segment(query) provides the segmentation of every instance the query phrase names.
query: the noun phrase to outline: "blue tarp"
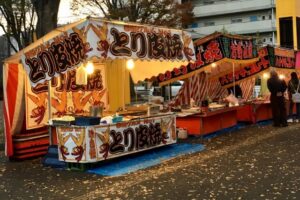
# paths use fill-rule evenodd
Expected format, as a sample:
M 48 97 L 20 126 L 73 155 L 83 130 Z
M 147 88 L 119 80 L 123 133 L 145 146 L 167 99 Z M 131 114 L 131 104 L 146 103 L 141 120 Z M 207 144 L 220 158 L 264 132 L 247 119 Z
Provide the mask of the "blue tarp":
M 200 144 L 194 144 L 178 143 L 155 149 L 146 151 L 142 153 L 128 157 L 126 155 L 124 158 L 101 164 L 96 168 L 87 171 L 91 173 L 108 176 L 117 176 L 125 174 L 149 167 L 159 164 L 164 161 L 181 155 L 195 153 L 204 150 L 204 146 Z

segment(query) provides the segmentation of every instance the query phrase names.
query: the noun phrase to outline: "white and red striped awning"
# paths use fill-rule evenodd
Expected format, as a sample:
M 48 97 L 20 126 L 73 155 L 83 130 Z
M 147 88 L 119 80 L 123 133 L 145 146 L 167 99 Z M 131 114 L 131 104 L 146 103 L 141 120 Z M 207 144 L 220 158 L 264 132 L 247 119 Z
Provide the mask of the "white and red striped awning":
M 174 99 L 173 102 L 174 105 L 188 105 L 190 102 L 191 98 L 193 98 L 195 102 L 199 102 L 203 101 L 207 96 L 211 99 L 217 99 L 225 97 L 228 95 L 227 89 L 221 86 L 220 82 L 216 79 L 209 81 L 208 82 L 209 76 L 208 78 L 209 74 L 208 74 L 204 72 L 197 74 L 187 79 L 185 79 L 185 81 L 183 85 Z M 243 98 L 245 99 L 249 99 L 251 98 L 253 94 L 253 90 L 255 83 L 255 77 L 250 78 L 239 83 L 243 93 Z

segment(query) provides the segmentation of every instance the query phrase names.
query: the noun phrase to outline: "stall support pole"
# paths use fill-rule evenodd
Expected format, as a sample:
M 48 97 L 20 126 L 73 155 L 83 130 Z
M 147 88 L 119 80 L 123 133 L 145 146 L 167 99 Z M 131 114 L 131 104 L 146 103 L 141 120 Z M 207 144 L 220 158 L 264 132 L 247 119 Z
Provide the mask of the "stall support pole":
M 125 108 L 125 87 L 126 89 L 125 85 L 122 89 L 122 109 L 124 112 Z M 123 85 L 125 82 L 125 78 L 126 74 L 125 76 L 126 70 L 126 66 L 125 65 L 123 66 L 122 67 L 123 70 L 122 77 L 123 80 L 122 81 Z
M 233 90 L 234 96 L 236 96 L 235 85 L 235 64 L 236 63 L 232 62 L 233 70 Z
M 172 97 L 171 98 L 172 94 L 172 88 L 170 83 L 169 85 L 169 101 L 171 101 Z
M 51 118 L 51 80 L 49 80 L 48 83 L 48 120 L 52 119 Z M 49 132 L 49 145 L 52 145 L 52 138 L 53 140 L 52 135 L 52 129 L 50 125 L 48 126 Z

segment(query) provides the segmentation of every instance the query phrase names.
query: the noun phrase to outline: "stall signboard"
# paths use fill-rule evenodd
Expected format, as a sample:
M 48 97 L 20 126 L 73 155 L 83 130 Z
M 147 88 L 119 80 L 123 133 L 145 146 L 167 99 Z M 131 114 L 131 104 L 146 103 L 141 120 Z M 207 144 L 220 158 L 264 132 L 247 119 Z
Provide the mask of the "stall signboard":
M 24 52 L 21 59 L 27 73 L 29 77 L 30 83 L 34 86 L 77 67 L 94 56 L 100 59 L 133 59 L 150 60 L 154 59 L 161 60 L 177 60 L 181 61 L 190 60 L 195 60 L 194 48 L 190 34 L 180 30 L 170 29 L 158 27 L 144 26 L 135 24 L 115 23 L 109 21 L 97 20 L 92 18 L 65 31 L 59 35 L 47 41 L 40 40 L 40 44 L 31 49 Z
M 243 67 L 238 70 L 235 70 L 234 72 L 226 74 L 226 75 L 219 77 L 219 81 L 222 87 L 223 86 L 228 87 L 232 86 L 233 83 L 238 83 L 238 82 L 246 79 L 252 77 L 252 76 L 262 72 L 270 67 L 270 64 L 268 52 L 268 48 L 266 47 L 262 48 L 261 48 L 258 53 L 259 55 L 259 60 L 251 64 L 249 64 Z
M 242 60 L 249 60 L 253 59 L 257 57 L 256 45 L 255 40 L 251 39 L 245 39 L 237 38 L 219 34 L 217 37 L 210 38 L 209 36 L 207 40 L 203 39 L 204 42 L 195 42 L 196 62 L 190 62 L 188 65 L 175 68 L 171 71 L 166 71 L 165 73 L 161 73 L 156 77 L 151 78 L 152 81 L 157 81 L 161 85 L 180 79 L 186 78 L 205 70 L 205 67 L 210 65 L 223 59 Z
M 252 39 L 246 39 L 231 37 L 226 35 L 222 35 L 219 40 L 220 40 L 222 44 L 222 48 L 224 55 L 224 57 L 235 60 L 248 60 L 257 57 L 256 42 L 256 40 Z
M 88 115 L 90 106 L 100 106 L 104 108 L 108 108 L 108 97 L 105 76 L 105 65 L 95 65 L 94 73 L 87 76 L 87 84 L 81 85 L 76 82 L 76 76 L 77 70 L 72 70 L 56 78 L 52 79 L 50 84 L 51 88 L 50 91 L 51 95 L 48 97 L 48 82 L 42 84 L 38 84 L 36 87 L 32 87 L 29 80 L 26 81 L 26 93 L 25 97 L 26 101 L 26 126 L 27 130 L 41 127 L 46 125 L 49 119 L 49 107 L 48 105 L 50 97 L 51 109 L 51 118 L 61 117 L 67 115 Z
M 262 72 L 270 67 L 274 67 L 278 69 L 295 69 L 295 54 L 294 50 L 285 49 L 270 47 L 272 46 L 267 46 L 262 48 L 258 50 L 259 59 L 258 61 L 252 64 L 247 65 L 238 70 L 234 71 L 234 75 L 233 73 L 229 73 L 223 76 L 219 77 L 219 80 L 221 85 L 226 87 L 230 87 L 234 82 L 236 83 L 242 80 L 244 80 L 252 76 Z
M 270 63 L 272 67 L 283 69 L 295 69 L 296 58 L 295 51 L 292 49 L 286 49 L 270 47 L 270 45 L 268 48 L 270 60 Z
M 95 162 L 121 156 L 124 155 L 174 143 L 176 142 L 176 125 L 175 114 L 170 115 L 151 117 L 108 125 L 91 126 L 81 127 L 77 126 L 65 127 L 57 127 L 57 136 L 59 148 L 59 160 L 67 162 L 77 162 L 82 163 Z

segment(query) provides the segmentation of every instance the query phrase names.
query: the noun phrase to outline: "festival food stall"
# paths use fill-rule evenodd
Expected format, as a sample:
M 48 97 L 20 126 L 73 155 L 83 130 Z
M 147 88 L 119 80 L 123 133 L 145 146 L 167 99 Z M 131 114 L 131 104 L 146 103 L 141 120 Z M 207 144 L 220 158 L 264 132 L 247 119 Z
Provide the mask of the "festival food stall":
M 160 85 L 164 85 L 179 79 L 184 79 L 185 83 L 174 101 L 174 105 L 181 105 L 180 107 L 173 110 L 178 111 L 176 122 L 178 127 L 187 129 L 188 134 L 201 135 L 211 133 L 226 128 L 231 127 L 237 124 L 237 104 L 229 104 L 224 102 L 223 99 L 227 94 L 226 88 L 234 85 L 235 81 L 234 76 L 238 70 L 252 63 L 258 62 L 256 44 L 254 38 L 217 33 L 208 36 L 195 41 L 194 43 L 196 54 L 196 61 L 164 73 L 160 73 L 157 77 L 152 77 L 151 81 L 157 81 Z M 254 79 L 250 79 L 240 84 L 247 92 L 242 96 L 249 97 L 252 91 L 254 84 Z M 222 87 L 219 77 L 227 74 L 231 74 L 231 79 L 233 83 L 227 85 L 227 87 Z M 195 102 L 196 107 L 190 102 Z M 186 106 L 190 108 L 185 109 Z
M 94 162 L 169 144 L 176 143 L 176 116 L 171 112 L 160 112 L 159 106 L 146 104 L 126 107 L 130 102 L 130 96 L 129 75 L 136 82 L 152 76 L 162 71 L 171 70 L 175 66 L 179 66 L 195 58 L 194 48 L 190 35 L 180 30 L 134 24 L 95 18 L 89 18 L 58 28 L 11 57 L 5 60 L 4 71 L 4 107 L 6 146 L 6 155 L 10 157 L 25 158 L 44 154 L 49 143 L 58 145 L 59 159 L 68 162 L 86 163 Z M 129 71 L 126 67 L 126 62 L 132 58 L 136 68 Z M 49 142 L 49 131 L 51 136 Z
M 269 77 L 269 71 L 271 68 L 277 71 L 279 75 L 279 77 L 288 81 L 290 77 L 291 72 L 296 70 L 295 65 L 295 51 L 290 49 L 276 48 L 269 46 L 259 49 L 259 60 L 255 63 L 251 65 L 242 68 L 236 71 L 235 76 L 235 81 L 237 84 L 242 81 L 252 77 L 256 75 L 260 76 L 264 85 L 261 87 L 266 87 L 266 81 Z M 254 123 L 261 121 L 272 119 L 272 112 L 270 103 L 268 93 L 266 95 L 253 100 L 249 102 L 238 108 L 238 112 L 237 117 L 239 121 Z M 228 74 L 219 78 L 222 86 L 226 86 L 232 84 L 233 82 L 232 74 Z M 289 104 L 287 101 L 287 108 Z

